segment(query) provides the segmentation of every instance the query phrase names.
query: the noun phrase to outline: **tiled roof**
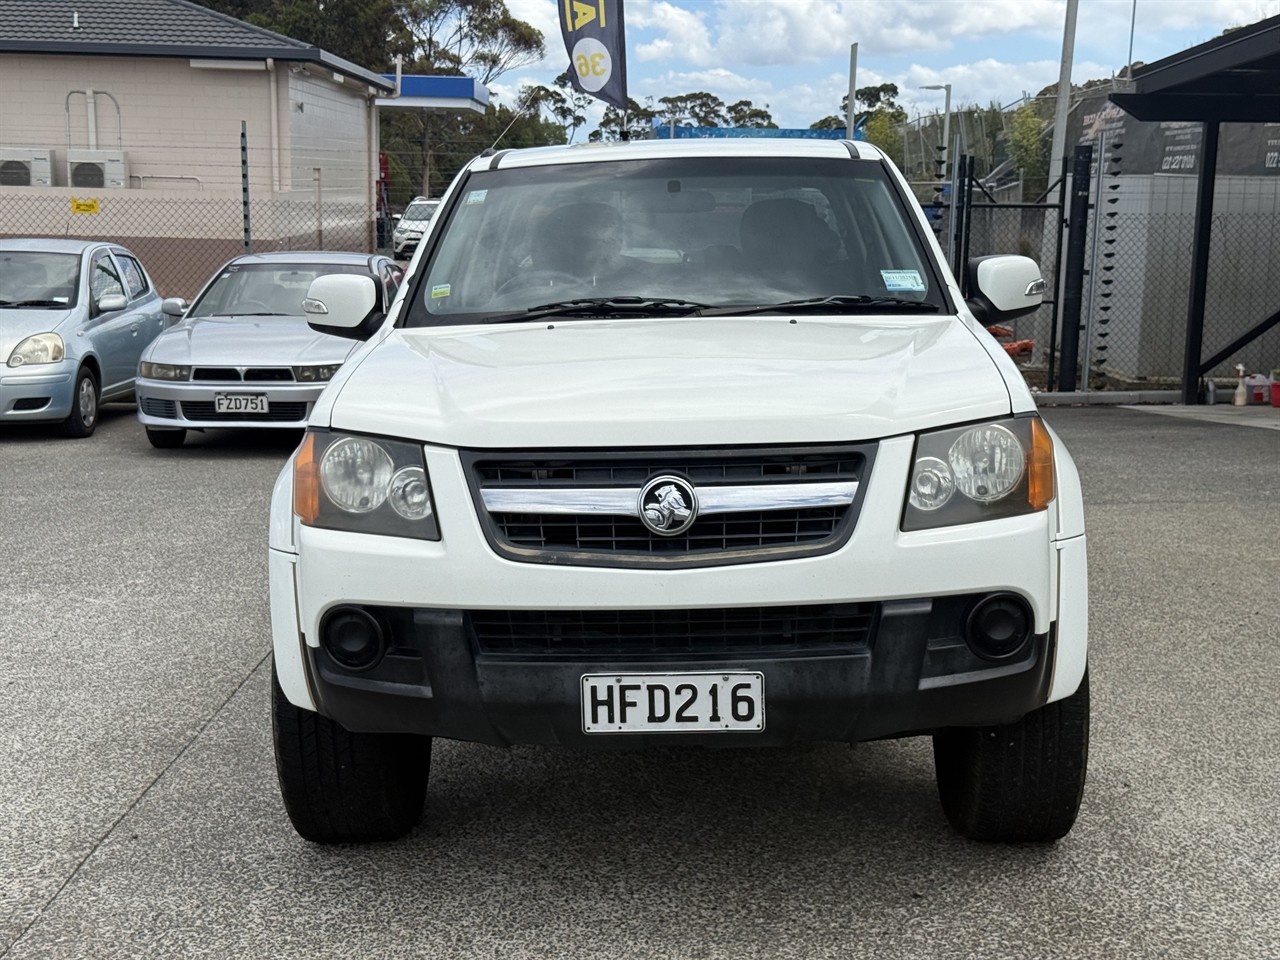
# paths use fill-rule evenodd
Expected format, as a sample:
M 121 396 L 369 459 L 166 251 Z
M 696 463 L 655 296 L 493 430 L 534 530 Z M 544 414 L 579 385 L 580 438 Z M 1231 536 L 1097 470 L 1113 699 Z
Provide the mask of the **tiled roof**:
M 0 53 L 45 53 L 82 55 L 165 56 L 216 58 L 273 57 L 279 59 L 313 61 L 379 86 L 388 83 L 381 76 L 306 43 L 243 22 L 185 0 L 0 0 Z

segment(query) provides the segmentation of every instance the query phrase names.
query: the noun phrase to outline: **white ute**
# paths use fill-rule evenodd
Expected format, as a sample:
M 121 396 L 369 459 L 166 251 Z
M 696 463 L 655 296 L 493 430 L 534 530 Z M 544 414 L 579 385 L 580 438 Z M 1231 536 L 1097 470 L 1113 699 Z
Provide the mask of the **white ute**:
M 1035 263 L 1020 256 L 971 261 L 963 297 L 905 181 L 884 154 L 866 143 L 745 139 L 631 143 L 503 151 L 474 159 L 454 180 L 387 316 L 368 277 L 328 276 L 313 282 L 305 306 L 316 329 L 365 340 L 325 390 L 273 493 L 270 542 L 274 735 L 283 802 L 298 833 L 318 843 L 389 839 L 411 830 L 422 814 L 433 738 L 615 749 L 674 743 L 743 746 L 931 735 L 942 808 L 955 828 L 972 839 L 1052 842 L 1073 827 L 1084 786 L 1088 739 L 1086 550 L 1080 487 L 1071 457 L 1039 416 L 1022 376 L 984 326 L 1035 311 L 1045 288 Z

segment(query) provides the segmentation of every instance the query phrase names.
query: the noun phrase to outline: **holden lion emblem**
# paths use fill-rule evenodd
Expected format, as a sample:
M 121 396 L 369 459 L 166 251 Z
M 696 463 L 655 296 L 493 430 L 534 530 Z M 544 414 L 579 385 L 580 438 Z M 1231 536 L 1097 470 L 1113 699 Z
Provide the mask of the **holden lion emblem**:
M 661 476 L 650 481 L 642 488 L 639 498 L 639 510 L 642 521 L 649 530 L 661 536 L 673 536 L 685 532 L 697 518 L 698 506 L 696 494 L 692 486 L 685 480 L 672 476 Z

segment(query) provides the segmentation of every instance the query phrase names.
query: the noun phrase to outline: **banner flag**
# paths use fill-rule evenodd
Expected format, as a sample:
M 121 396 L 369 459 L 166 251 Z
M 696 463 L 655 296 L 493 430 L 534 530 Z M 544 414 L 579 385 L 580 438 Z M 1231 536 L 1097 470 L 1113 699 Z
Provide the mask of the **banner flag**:
M 569 76 L 575 88 L 623 110 L 627 109 L 625 42 L 623 19 L 623 0 L 558 0 L 559 15 L 565 47 L 570 59 Z

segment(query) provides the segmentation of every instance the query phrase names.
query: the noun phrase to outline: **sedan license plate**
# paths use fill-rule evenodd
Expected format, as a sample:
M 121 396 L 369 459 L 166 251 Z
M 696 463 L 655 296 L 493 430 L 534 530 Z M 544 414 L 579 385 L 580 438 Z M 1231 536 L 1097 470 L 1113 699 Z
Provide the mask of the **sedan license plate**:
M 581 676 L 581 701 L 584 733 L 644 733 L 761 731 L 764 727 L 764 682 L 762 673 L 699 672 L 666 674 L 602 674 Z
M 263 394 L 215 394 L 215 413 L 269 413 L 269 406 L 267 396 Z

